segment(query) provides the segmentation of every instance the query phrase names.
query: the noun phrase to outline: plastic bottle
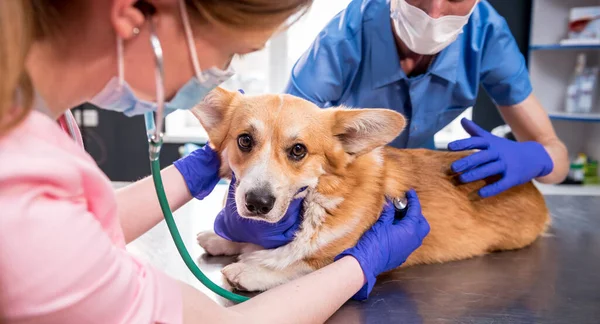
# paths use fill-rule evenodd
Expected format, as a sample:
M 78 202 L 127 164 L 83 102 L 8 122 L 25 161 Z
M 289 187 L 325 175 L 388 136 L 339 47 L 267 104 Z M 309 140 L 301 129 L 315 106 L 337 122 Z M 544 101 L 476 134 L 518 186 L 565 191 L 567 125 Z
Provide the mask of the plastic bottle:
M 598 161 L 590 160 L 589 160 L 586 166 L 585 171 L 584 180 L 584 184 L 589 185 L 596 185 L 600 184 L 600 179 L 598 171 Z
M 594 100 L 596 93 L 597 82 L 598 66 L 593 68 L 586 68 L 583 74 L 580 78 L 580 85 L 579 85 L 577 109 L 579 113 L 591 113 L 594 106 Z
M 575 70 L 567 88 L 566 101 L 565 105 L 565 109 L 567 113 L 576 113 L 580 111 L 578 107 L 579 103 L 580 87 L 587 60 L 586 55 L 581 52 L 577 57 L 577 61 L 576 65 Z
M 587 158 L 585 154 L 580 153 L 577 157 L 574 162 L 570 164 L 569 176 L 570 180 L 572 180 L 574 184 L 583 184 L 585 176 L 585 166 L 587 162 Z

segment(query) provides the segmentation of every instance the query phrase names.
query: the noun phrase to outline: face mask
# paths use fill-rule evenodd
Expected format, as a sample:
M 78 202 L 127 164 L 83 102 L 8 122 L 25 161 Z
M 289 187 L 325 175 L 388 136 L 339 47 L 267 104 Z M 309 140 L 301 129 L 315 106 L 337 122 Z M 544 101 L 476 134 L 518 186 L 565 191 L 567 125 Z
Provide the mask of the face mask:
M 477 0 L 469 13 L 465 16 L 445 16 L 435 19 L 431 17 L 424 11 L 414 6 L 410 5 L 404 0 L 393 0 L 391 8 L 391 17 L 393 21 L 395 32 L 411 51 L 423 55 L 432 55 L 440 52 L 449 45 L 456 40 L 459 35 L 463 32 L 463 27 L 467 24 L 470 17 L 478 3 Z
M 180 109 L 189 110 L 198 104 L 209 92 L 228 79 L 235 73 L 230 64 L 226 71 L 221 70 L 214 67 L 205 71 L 201 71 L 199 65 L 193 36 L 191 30 L 187 13 L 183 0 L 179 1 L 186 36 L 191 58 L 195 72 L 195 77 L 193 77 L 181 88 L 177 92 L 170 102 L 165 102 L 164 110 L 165 116 L 174 111 Z M 117 37 L 118 77 L 113 77 L 100 92 L 89 101 L 96 106 L 103 109 L 121 112 L 128 116 L 142 115 L 148 112 L 153 112 L 157 110 L 157 103 L 137 98 L 134 92 L 124 79 L 124 69 L 123 46 L 122 38 Z

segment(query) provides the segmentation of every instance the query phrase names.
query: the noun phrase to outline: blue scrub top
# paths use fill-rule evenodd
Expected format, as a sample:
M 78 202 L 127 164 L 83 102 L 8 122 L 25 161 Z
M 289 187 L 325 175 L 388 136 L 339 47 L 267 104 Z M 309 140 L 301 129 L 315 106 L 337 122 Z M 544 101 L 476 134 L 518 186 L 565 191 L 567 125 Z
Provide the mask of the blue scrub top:
M 433 147 L 433 135 L 474 104 L 481 84 L 497 106 L 508 106 L 520 103 L 531 94 L 532 89 L 525 61 L 505 21 L 487 1 L 483 0 L 477 6 L 463 32 L 454 42 L 438 54 L 426 73 L 415 77 L 409 77 L 403 72 L 395 43 L 390 15 L 390 0 L 353 0 L 348 7 L 333 18 L 295 65 L 285 92 L 308 100 L 323 108 L 340 105 L 359 108 L 388 108 L 402 113 L 408 120 L 407 128 L 390 145 L 400 148 Z

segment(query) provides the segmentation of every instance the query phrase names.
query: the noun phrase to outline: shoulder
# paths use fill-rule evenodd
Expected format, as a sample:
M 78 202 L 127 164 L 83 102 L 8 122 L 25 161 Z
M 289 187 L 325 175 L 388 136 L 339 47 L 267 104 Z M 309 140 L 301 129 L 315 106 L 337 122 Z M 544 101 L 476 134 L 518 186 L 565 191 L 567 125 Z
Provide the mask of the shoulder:
M 472 16 L 474 21 L 478 24 L 484 26 L 499 26 L 504 24 L 505 20 L 487 0 L 481 0 L 474 11 Z
M 5 199 L 18 198 L 28 189 L 35 188 L 49 190 L 54 190 L 54 194 L 63 195 L 68 195 L 79 191 L 81 187 L 81 176 L 76 157 L 71 150 L 75 145 L 51 120 L 37 112 L 32 112 L 21 124 L 0 139 L 0 208 L 4 208 Z
M 483 47 L 488 44 L 492 43 L 500 37 L 504 37 L 508 35 L 512 36 L 505 18 L 499 14 L 491 4 L 486 0 L 482 0 L 475 9 L 466 28 L 470 37 L 471 45 L 476 45 L 476 47 Z

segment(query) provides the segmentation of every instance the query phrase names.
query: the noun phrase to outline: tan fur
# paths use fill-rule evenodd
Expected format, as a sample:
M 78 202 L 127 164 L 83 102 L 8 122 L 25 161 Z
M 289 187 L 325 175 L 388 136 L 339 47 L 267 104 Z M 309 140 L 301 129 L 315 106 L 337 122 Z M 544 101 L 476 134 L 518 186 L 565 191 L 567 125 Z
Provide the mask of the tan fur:
M 247 290 L 265 290 L 305 273 L 310 269 L 317 269 L 331 263 L 336 255 L 355 244 L 361 236 L 379 217 L 386 197 L 400 197 L 411 188 L 416 189 L 424 214 L 432 229 L 421 245 L 402 266 L 453 261 L 483 255 L 493 251 L 517 249 L 531 244 L 545 229 L 549 222 L 549 215 L 542 196 L 532 183 L 515 187 L 499 195 L 485 199 L 478 198 L 477 190 L 496 178 L 463 185 L 449 169 L 452 162 L 473 152 L 450 153 L 420 149 L 396 149 L 389 147 L 380 148 L 398 135 L 405 125 L 404 118 L 398 113 L 384 109 L 352 110 L 340 108 L 322 110 L 307 101 L 290 96 L 272 95 L 248 97 L 218 89 L 211 93 L 203 104 L 196 108 L 194 113 L 207 130 L 214 148 L 221 153 L 223 160 L 222 174 L 227 177 L 232 169 L 243 182 L 246 170 L 255 167 L 262 153 L 269 152 L 269 179 L 277 190 L 277 199 L 285 210 L 297 189 L 308 185 L 303 223 L 293 242 L 281 248 L 244 253 L 241 249 L 230 254 L 242 253 L 239 262 L 223 271 L 229 281 L 236 287 Z M 240 132 L 253 132 L 258 144 L 252 153 L 244 153 L 237 149 L 236 139 Z M 298 142 L 304 144 L 310 153 L 301 161 L 290 161 L 285 149 Z M 248 129 L 249 120 L 260 121 L 263 128 L 260 132 Z M 275 222 L 284 214 L 266 217 L 266 221 Z M 268 278 L 274 271 L 282 274 L 270 282 Z

